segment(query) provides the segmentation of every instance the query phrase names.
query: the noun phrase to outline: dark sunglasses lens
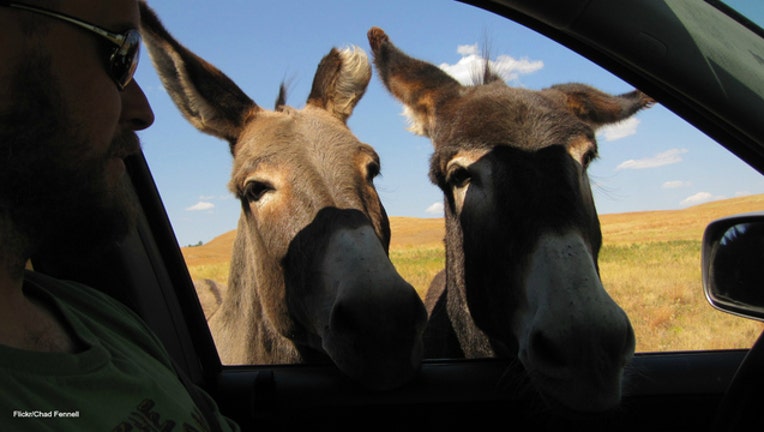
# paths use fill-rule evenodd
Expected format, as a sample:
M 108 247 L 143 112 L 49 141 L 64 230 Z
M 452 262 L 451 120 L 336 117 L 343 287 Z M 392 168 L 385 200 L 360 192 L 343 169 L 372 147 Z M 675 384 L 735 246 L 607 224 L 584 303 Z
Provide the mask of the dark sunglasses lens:
M 139 60 L 141 37 L 137 30 L 129 30 L 125 35 L 125 39 L 121 46 L 114 51 L 110 59 L 111 65 L 111 74 L 121 91 L 129 84 L 137 67 Z

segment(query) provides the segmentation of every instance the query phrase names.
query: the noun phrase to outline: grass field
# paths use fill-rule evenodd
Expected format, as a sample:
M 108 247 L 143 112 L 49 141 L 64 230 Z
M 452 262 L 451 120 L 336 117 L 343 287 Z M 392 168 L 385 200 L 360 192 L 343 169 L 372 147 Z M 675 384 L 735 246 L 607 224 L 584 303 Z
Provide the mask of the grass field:
M 682 210 L 601 215 L 604 242 L 599 261 L 603 283 L 610 294 L 627 312 L 635 329 L 638 352 L 695 350 L 749 347 L 764 328 L 764 324 L 736 317 L 714 310 L 706 301 L 702 290 L 700 260 L 700 247 L 703 230 L 708 223 L 725 215 L 764 210 L 764 195 L 755 195 L 701 205 Z M 443 269 L 443 220 L 391 217 L 392 238 L 390 256 L 400 274 L 415 287 L 422 297 L 434 274 Z M 226 281 L 234 233 L 229 231 L 203 246 L 182 248 L 193 277 Z

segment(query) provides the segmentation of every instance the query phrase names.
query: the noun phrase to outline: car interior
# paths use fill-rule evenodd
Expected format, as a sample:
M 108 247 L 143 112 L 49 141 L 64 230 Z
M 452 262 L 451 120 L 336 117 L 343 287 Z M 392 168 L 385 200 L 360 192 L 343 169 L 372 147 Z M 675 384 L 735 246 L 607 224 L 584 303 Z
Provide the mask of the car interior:
M 753 407 L 763 399 L 759 384 L 764 382 L 764 342 L 760 341 L 750 350 L 637 353 L 630 368 L 621 409 L 601 415 L 589 416 L 551 410 L 535 399 L 530 391 L 514 391 L 523 385 L 503 378 L 512 361 L 503 359 L 464 360 L 426 359 L 416 380 L 399 389 L 380 392 L 368 391 L 340 375 L 332 365 L 274 365 L 222 366 L 169 218 L 145 158 L 136 155 L 127 161 L 135 199 L 142 210 L 139 224 L 125 241 L 106 254 L 85 262 L 79 257 L 37 256 L 31 261 L 35 269 L 62 278 L 80 281 L 102 290 L 129 305 L 153 328 L 181 369 L 215 398 L 222 412 L 247 430 L 294 430 L 300 426 L 316 430 L 393 427 L 397 430 L 471 429 L 519 425 L 554 431 L 569 425 L 605 430 L 729 430 L 764 419 Z M 506 17 L 563 44 L 605 68 L 646 93 L 708 135 L 759 172 L 764 174 L 764 95 L 760 67 L 747 52 L 764 52 L 764 33 L 719 1 L 620 0 L 465 0 L 469 4 Z M 721 309 L 743 316 L 763 319 L 762 306 L 711 293 L 708 299 Z M 742 48 L 719 57 L 713 37 L 699 37 L 700 29 L 712 28 Z M 704 243 L 709 249 L 739 219 L 710 228 Z M 704 252 L 704 271 L 714 266 L 709 252 Z

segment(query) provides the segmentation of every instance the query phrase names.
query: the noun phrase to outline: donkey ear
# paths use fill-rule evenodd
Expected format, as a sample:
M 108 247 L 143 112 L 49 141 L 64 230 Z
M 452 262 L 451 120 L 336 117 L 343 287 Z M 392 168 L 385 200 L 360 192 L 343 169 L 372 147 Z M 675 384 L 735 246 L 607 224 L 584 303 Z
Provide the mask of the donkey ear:
M 232 149 L 246 120 L 258 112 L 259 108 L 234 82 L 219 70 L 187 49 L 174 39 L 164 27 L 154 11 L 142 1 L 140 5 L 142 35 L 150 55 L 164 86 L 183 115 L 190 123 L 203 132 L 228 140 Z
M 420 135 L 430 136 L 435 126 L 435 112 L 438 107 L 458 94 L 461 84 L 436 66 L 410 57 L 398 49 L 389 39 L 388 35 L 381 28 L 373 27 L 366 33 L 374 56 L 374 61 L 379 75 L 386 88 L 398 99 L 404 104 L 404 112 L 410 117 L 412 124 L 409 130 Z
M 655 100 L 638 90 L 623 94 L 613 96 L 586 85 L 575 83 L 556 85 L 542 91 L 546 95 L 562 94 L 564 104 L 568 110 L 595 129 L 607 124 L 618 122 L 627 118 L 644 108 L 648 108 L 654 104 Z
M 354 108 L 365 92 L 371 77 L 371 68 L 366 53 L 358 47 L 350 47 L 342 50 L 332 49 L 321 61 L 318 66 L 307 103 L 327 110 L 342 121 L 346 122 Z

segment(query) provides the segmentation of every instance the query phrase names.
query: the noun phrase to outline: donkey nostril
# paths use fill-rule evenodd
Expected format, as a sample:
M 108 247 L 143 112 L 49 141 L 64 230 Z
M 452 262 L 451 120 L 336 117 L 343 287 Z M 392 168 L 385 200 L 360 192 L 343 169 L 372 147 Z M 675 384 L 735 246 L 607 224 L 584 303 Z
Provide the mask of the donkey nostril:
M 352 307 L 348 307 L 341 302 L 339 302 L 332 308 L 331 321 L 330 326 L 335 329 L 339 330 L 358 329 L 358 320 L 354 315 Z
M 549 366 L 564 367 L 567 363 L 565 354 L 561 346 L 552 339 L 547 336 L 543 331 L 536 331 L 533 335 L 531 339 L 530 351 L 535 359 L 540 362 Z

